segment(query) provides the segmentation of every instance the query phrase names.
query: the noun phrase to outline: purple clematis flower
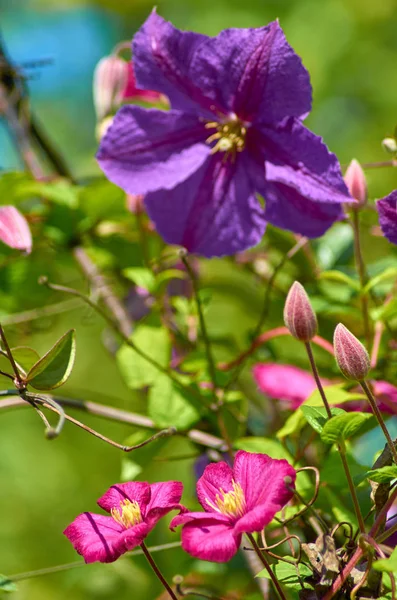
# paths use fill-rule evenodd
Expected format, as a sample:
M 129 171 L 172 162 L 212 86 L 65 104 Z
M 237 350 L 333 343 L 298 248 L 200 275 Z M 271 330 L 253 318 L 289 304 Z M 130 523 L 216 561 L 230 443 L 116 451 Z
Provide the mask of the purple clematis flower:
M 141 544 L 160 518 L 172 510 L 185 510 L 179 503 L 182 495 L 183 487 L 182 482 L 171 481 L 152 484 L 141 482 L 131 482 L 113 485 L 98 501 L 98 505 L 112 515 L 108 516 L 86 512 L 78 516 L 66 529 L 64 533 L 79 554 L 83 556 L 86 563 L 98 562 L 113 562 L 123 554 Z
M 156 90 L 168 96 L 172 108 L 169 112 L 132 106 L 122 107 L 101 143 L 97 157 L 100 166 L 108 178 L 129 193 L 144 194 L 147 212 L 166 242 L 181 245 L 207 257 L 233 254 L 256 244 L 261 240 L 267 223 L 310 237 L 321 236 L 342 214 L 341 203 L 352 200 L 343 181 L 338 161 L 320 139 L 303 126 L 302 120 L 311 110 L 311 88 L 308 73 L 286 39 L 277 21 L 259 29 L 226 29 L 214 38 L 191 32 L 182 32 L 153 12 L 135 36 L 133 43 L 134 68 L 138 85 L 144 89 Z M 265 208 L 258 199 L 258 195 L 265 197 Z
M 272 459 L 268 455 L 238 451 L 232 469 L 225 461 L 207 466 L 197 485 L 197 493 L 199 501 L 205 512 L 187 512 L 175 517 L 170 524 L 171 529 L 183 524 L 182 535 L 182 546 L 185 551 L 197 558 L 214 562 L 226 562 L 234 556 L 239 548 L 243 533 L 260 532 L 289 501 L 292 497 L 296 475 L 294 468 L 285 460 Z
M 377 201 L 377 208 L 379 215 L 379 222 L 384 235 L 392 244 L 397 244 L 397 189 L 383 199 Z

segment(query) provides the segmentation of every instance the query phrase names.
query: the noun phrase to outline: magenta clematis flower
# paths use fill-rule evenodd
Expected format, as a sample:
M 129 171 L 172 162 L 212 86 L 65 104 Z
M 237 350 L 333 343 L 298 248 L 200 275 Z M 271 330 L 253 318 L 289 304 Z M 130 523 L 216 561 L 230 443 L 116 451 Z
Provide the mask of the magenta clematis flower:
M 379 222 L 384 235 L 392 244 L 397 244 L 397 189 L 383 199 L 377 201 L 377 208 L 379 216 Z
M 98 505 L 112 515 L 107 516 L 86 512 L 78 516 L 66 529 L 64 533 L 79 554 L 83 556 L 86 563 L 98 562 L 113 562 L 123 554 L 141 544 L 160 518 L 172 510 L 185 510 L 179 503 L 182 495 L 183 487 L 182 483 L 173 481 L 151 484 L 140 482 L 132 482 L 113 485 L 98 501 Z
M 32 238 L 28 223 L 25 218 L 14 206 L 8 205 L 0 207 L 0 239 L 3 243 L 12 248 L 30 253 L 32 249 Z
M 259 532 L 272 521 L 276 513 L 286 505 L 292 497 L 296 475 L 294 468 L 285 460 L 275 460 L 266 455 L 239 451 L 236 455 L 233 468 L 222 462 L 207 466 L 202 477 L 198 480 L 197 487 L 198 499 L 205 512 L 187 512 L 175 517 L 170 524 L 171 529 L 183 524 L 182 535 L 182 546 L 185 551 L 197 558 L 214 562 L 225 562 L 231 559 L 239 548 L 243 533 Z
M 259 363 L 253 367 L 253 374 L 259 389 L 271 398 L 286 402 L 289 409 L 295 410 L 316 390 L 316 384 L 313 375 L 306 371 L 294 366 L 271 363 Z M 328 385 L 332 382 L 321 378 L 323 385 Z
M 101 142 L 97 157 L 100 166 L 108 178 L 129 193 L 144 194 L 147 212 L 166 242 L 184 246 L 189 250 L 209 257 L 233 254 L 256 244 L 261 240 L 267 223 L 310 237 L 321 236 L 342 214 L 341 203 L 352 201 L 342 177 L 338 161 L 320 139 L 303 126 L 302 121 L 311 110 L 311 89 L 308 73 L 286 39 L 277 21 L 259 29 L 226 29 L 214 38 L 191 32 L 182 32 L 153 12 L 133 40 L 134 68 L 138 87 L 159 91 L 169 98 L 172 110 L 166 111 L 129 106 L 121 108 Z M 265 198 L 265 207 L 258 200 L 258 194 Z

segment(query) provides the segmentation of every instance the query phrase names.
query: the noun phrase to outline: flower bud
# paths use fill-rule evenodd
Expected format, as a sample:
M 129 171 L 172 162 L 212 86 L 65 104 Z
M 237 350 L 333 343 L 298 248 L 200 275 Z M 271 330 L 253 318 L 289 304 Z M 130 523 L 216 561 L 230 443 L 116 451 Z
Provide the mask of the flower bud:
M 127 87 L 129 76 L 129 66 L 127 62 L 117 56 L 106 56 L 99 61 L 94 71 L 93 88 L 93 95 L 94 105 L 98 121 L 102 121 L 107 116 L 115 109 L 119 107 L 123 99 L 125 91 Z
M 25 218 L 14 206 L 8 205 L 0 207 L 0 239 L 3 243 L 12 248 L 30 253 L 32 249 L 32 238 L 28 223 Z
M 291 287 L 288 293 L 284 309 L 284 321 L 292 336 L 301 341 L 306 342 L 310 341 L 316 334 L 317 330 L 317 319 L 312 307 L 308 296 L 302 285 L 296 281 Z
M 367 185 L 365 175 L 363 170 L 361 166 L 357 160 L 353 159 L 350 163 L 347 169 L 345 174 L 344 179 L 349 191 L 350 195 L 358 201 L 352 207 L 361 207 L 365 205 L 367 200 Z
M 382 145 L 385 151 L 391 154 L 395 154 L 397 151 L 397 142 L 395 138 L 389 137 L 382 140 Z
M 357 381 L 361 381 L 365 379 L 370 369 L 370 359 L 367 351 L 363 345 L 342 323 L 337 325 L 334 334 L 334 350 L 337 363 L 339 368 L 345 377 Z

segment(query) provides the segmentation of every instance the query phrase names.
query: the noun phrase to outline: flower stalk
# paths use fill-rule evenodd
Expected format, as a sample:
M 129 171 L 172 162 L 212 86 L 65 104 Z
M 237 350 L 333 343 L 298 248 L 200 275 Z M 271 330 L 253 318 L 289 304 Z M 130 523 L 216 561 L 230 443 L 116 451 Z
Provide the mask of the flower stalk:
M 159 569 L 149 551 L 144 542 L 140 546 L 142 550 L 152 569 L 162 584 L 165 589 L 168 593 L 172 600 L 179 600 L 169 585 Z
M 378 407 L 375 399 L 370 388 L 364 379 L 359 382 L 361 387 L 365 393 L 371 406 L 373 412 L 382 430 L 385 437 L 395 464 L 397 465 L 397 452 L 395 446 L 388 430 L 385 423 L 381 413 Z
M 371 333 L 368 301 L 368 297 L 364 290 L 367 280 L 365 265 L 362 253 L 361 245 L 359 221 L 359 211 L 353 209 L 352 214 L 352 223 L 354 238 L 354 248 L 357 271 L 359 276 L 361 292 L 360 297 L 362 316 L 363 316 L 364 332 L 367 346 L 369 347 L 371 342 Z
M 277 592 L 280 599 L 283 600 L 287 600 L 287 599 L 276 577 L 264 555 L 261 551 L 253 535 L 251 534 L 246 534 L 256 554 L 268 573 L 271 580 Z

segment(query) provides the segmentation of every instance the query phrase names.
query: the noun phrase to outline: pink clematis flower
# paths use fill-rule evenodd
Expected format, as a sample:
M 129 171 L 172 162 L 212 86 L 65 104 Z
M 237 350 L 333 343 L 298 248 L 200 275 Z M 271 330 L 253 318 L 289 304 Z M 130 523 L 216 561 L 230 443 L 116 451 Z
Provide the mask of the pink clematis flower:
M 260 532 L 289 501 L 292 497 L 296 474 L 294 468 L 285 460 L 274 459 L 264 454 L 256 454 L 243 451 L 238 451 L 232 469 L 225 461 L 207 466 L 202 477 L 198 480 L 197 487 L 198 499 L 205 512 L 187 512 L 174 517 L 170 525 L 171 529 L 183 524 L 182 535 L 182 546 L 185 551 L 200 559 L 215 562 L 226 562 L 234 556 L 239 548 L 243 533 Z
M 28 223 L 25 218 L 14 206 L 8 205 L 0 207 L 0 239 L 3 243 L 12 248 L 30 253 L 32 249 L 32 238 Z
M 131 482 L 113 485 L 97 502 L 100 507 L 112 515 L 108 516 L 86 512 L 78 516 L 66 529 L 64 533 L 71 542 L 77 552 L 82 555 L 86 563 L 98 562 L 113 562 L 123 554 L 141 544 L 160 518 L 172 510 L 186 510 L 179 503 L 182 495 L 183 483 L 175 481 L 151 484 L 144 482 Z

